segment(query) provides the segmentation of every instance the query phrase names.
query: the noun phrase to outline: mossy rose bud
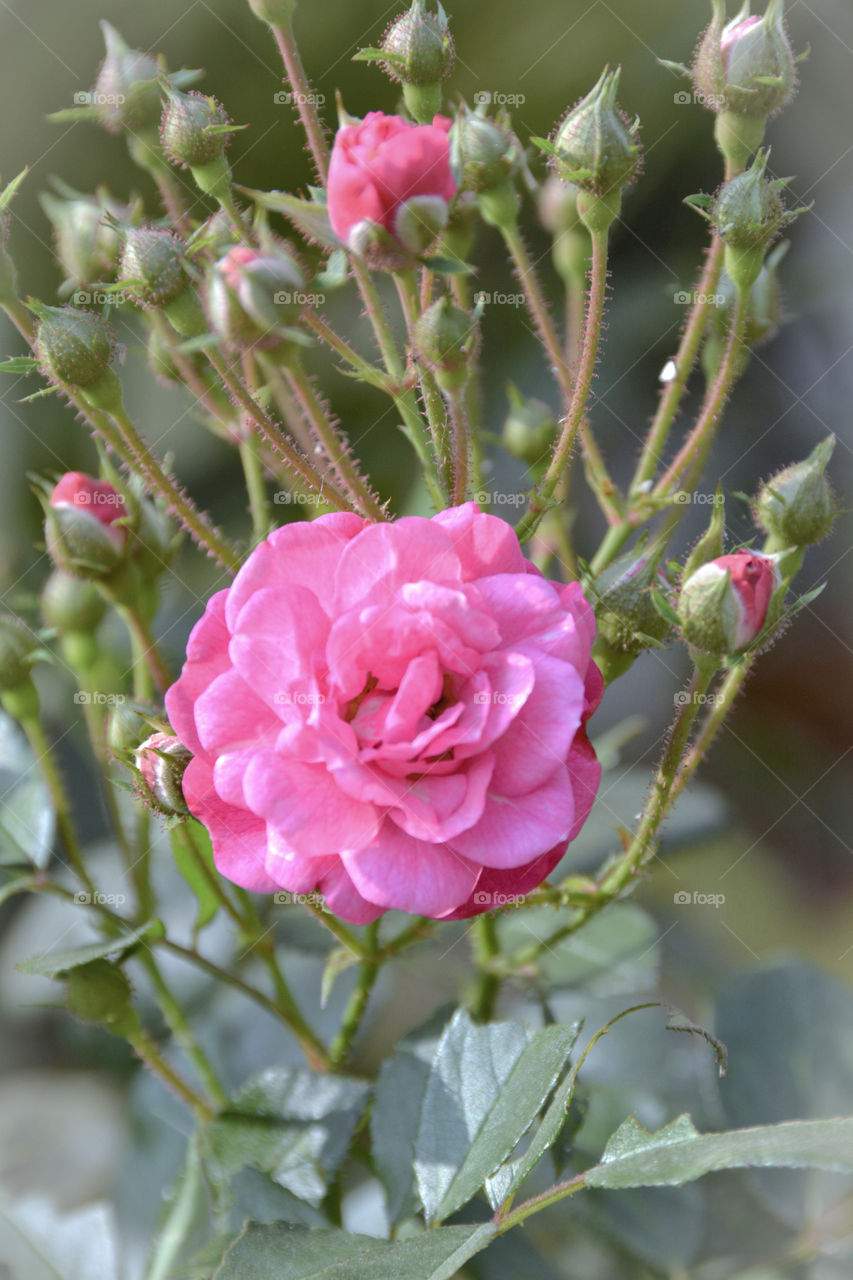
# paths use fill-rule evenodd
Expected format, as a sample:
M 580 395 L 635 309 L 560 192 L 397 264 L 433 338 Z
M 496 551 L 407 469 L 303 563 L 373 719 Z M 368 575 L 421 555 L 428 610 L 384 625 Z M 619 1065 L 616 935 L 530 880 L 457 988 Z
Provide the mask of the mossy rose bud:
M 558 423 L 552 410 L 547 404 L 535 398 L 524 398 L 515 387 L 510 385 L 508 392 L 510 403 L 510 409 L 504 421 L 501 439 L 504 446 L 509 452 L 531 467 L 547 462 L 550 451 L 558 432 Z
M 79 472 L 70 472 L 65 474 L 54 488 L 46 506 L 45 538 L 48 552 L 55 566 L 79 577 L 96 579 L 108 577 L 125 559 L 128 539 L 127 509 L 122 495 L 109 483 Z
M 456 59 L 446 16 L 440 4 L 435 14 L 427 9 L 426 0 L 413 0 L 410 9 L 394 21 L 388 29 L 380 47 L 389 56 L 383 67 L 391 79 L 401 83 L 407 108 L 419 124 L 428 124 L 441 109 L 442 100 L 441 83 L 451 72 Z
M 132 210 L 109 197 L 103 189 L 99 189 L 95 197 L 71 194 L 64 198 L 48 193 L 40 196 L 40 202 L 54 229 L 56 255 L 69 279 L 77 283 L 89 283 L 113 278 L 119 261 L 121 243 L 119 233 L 105 220 L 106 213 L 118 218 L 131 215 Z
M 763 150 L 758 152 L 750 168 L 723 185 L 713 203 L 710 216 L 712 224 L 726 246 L 725 269 L 736 286 L 744 289 L 751 288 L 760 275 L 766 250 L 782 229 L 795 219 L 802 210 L 787 210 L 779 193 L 787 183 L 786 179 L 768 180 L 765 174 L 770 151 Z
M 740 551 L 708 562 L 693 573 L 682 586 L 677 609 L 684 639 L 700 651 L 717 655 L 741 653 L 760 636 L 766 620 L 771 599 L 780 583 L 779 571 L 772 557 L 749 551 Z
M 639 123 L 628 124 L 616 101 L 620 70 L 606 68 L 596 85 L 566 116 L 558 127 L 552 141 L 552 157 L 557 175 L 564 180 L 575 184 L 579 188 L 578 211 L 588 230 L 595 231 L 604 213 L 595 202 L 611 207 L 610 221 L 615 217 L 621 202 L 621 190 L 635 179 L 640 163 L 640 147 L 637 139 Z
M 670 586 L 660 568 L 660 553 L 654 555 L 633 553 L 620 557 L 597 577 L 591 587 L 596 615 L 597 636 L 613 647 L 623 651 L 637 653 L 668 638 L 673 626 L 657 611 L 651 593 L 656 589 L 665 590 Z
M 75 967 L 68 973 L 66 989 L 66 1008 L 76 1017 L 87 1024 L 99 1026 L 119 1036 L 135 1035 L 139 1028 L 139 1019 L 132 1003 L 132 989 L 129 981 L 121 967 L 101 958 Z
M 693 68 L 693 79 L 701 99 L 710 109 L 765 120 L 779 110 L 790 100 L 796 85 L 796 63 L 785 26 L 783 0 L 770 0 L 763 16 L 750 15 L 747 2 L 735 18 L 727 22 L 724 0 L 713 0 L 713 18 L 699 45 Z
M 155 124 L 159 116 L 161 91 L 159 83 L 160 69 L 156 56 L 130 48 L 116 29 L 103 20 L 101 26 L 106 48 L 106 54 L 99 70 L 91 97 L 98 112 L 99 121 L 110 131 L 119 132 L 122 128 L 134 131 Z
M 154 227 L 127 227 L 124 231 L 124 243 L 119 268 L 119 277 L 125 293 L 133 304 L 147 309 L 163 307 L 181 294 L 189 285 L 189 278 L 184 268 L 183 243 L 175 233 L 165 229 Z
M 40 596 L 41 615 L 45 624 L 61 635 L 78 632 L 93 633 L 106 612 L 106 603 L 95 585 L 91 582 L 83 580 L 61 569 L 54 569 L 46 581 Z
M 207 280 L 206 311 L 211 329 L 226 343 L 244 350 L 254 347 L 271 348 L 280 344 L 282 329 L 296 322 L 306 300 L 304 274 L 293 256 L 282 247 L 264 251 L 240 245 L 232 247 L 211 269 Z
M 193 169 L 209 165 L 224 156 L 231 136 L 222 128 L 232 123 L 224 109 L 214 98 L 193 90 L 187 93 L 169 88 L 160 123 L 160 141 L 166 155 L 174 164 Z
M 836 505 L 833 493 L 825 472 L 835 446 L 835 437 L 829 436 L 804 461 L 785 468 L 763 484 L 755 502 L 754 515 L 757 523 L 781 547 L 801 547 L 821 541 L 831 530 L 836 514 Z
M 414 341 L 416 350 L 421 357 L 435 372 L 437 381 L 442 388 L 448 390 L 463 385 L 467 378 L 470 360 L 477 343 L 478 331 L 476 320 L 468 313 L 455 306 L 446 295 L 421 314 L 414 328 Z
M 153 733 L 134 750 L 134 764 L 141 780 L 143 797 L 166 816 L 187 815 L 189 811 L 182 790 L 182 778 L 192 755 L 175 736 L 163 733 Z
M 107 375 L 114 348 L 114 338 L 111 328 L 102 317 L 92 312 L 71 307 L 59 308 L 40 305 L 36 312 L 39 321 L 35 341 L 35 354 L 45 375 L 56 383 L 74 388 L 96 387 Z
M 0 691 L 5 692 L 14 690 L 29 682 L 34 651 L 40 647 L 40 641 L 30 628 L 20 619 L 10 613 L 0 613 Z

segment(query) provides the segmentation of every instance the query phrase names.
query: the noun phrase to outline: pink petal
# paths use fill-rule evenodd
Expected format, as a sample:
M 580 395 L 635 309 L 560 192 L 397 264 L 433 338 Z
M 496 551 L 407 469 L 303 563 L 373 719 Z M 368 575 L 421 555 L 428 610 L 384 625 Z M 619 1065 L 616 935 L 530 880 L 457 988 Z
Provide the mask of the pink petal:
M 224 618 L 228 590 L 224 590 L 211 597 L 202 617 L 190 633 L 185 664 L 179 678 L 166 693 L 165 700 L 167 715 L 176 734 L 187 748 L 195 754 L 201 753 L 203 749 L 196 730 L 194 708 L 196 700 L 215 678 L 231 666 L 227 651 L 229 637 Z
M 534 791 L 521 797 L 510 798 L 488 791 L 482 816 L 475 826 L 455 837 L 452 842 L 454 849 L 488 867 L 505 868 L 523 865 L 561 841 L 565 847 L 574 823 L 574 792 L 567 768 L 559 767 L 545 783 Z
M 504 906 L 534 891 L 551 873 L 563 858 L 565 851 L 565 844 L 561 843 L 554 848 L 526 865 L 508 870 L 484 869 L 471 896 L 456 910 L 443 918 L 453 920 L 466 918 Z
M 574 737 L 580 724 L 584 703 L 583 682 L 574 667 L 563 661 L 527 650 L 528 656 L 534 657 L 536 677 L 534 688 L 519 714 L 493 746 L 497 761 L 491 789 L 496 793 L 512 797 L 522 795 L 538 787 L 550 777 L 558 766 L 565 763 Z
M 437 918 L 460 905 L 471 893 L 480 869 L 447 847 L 415 840 L 390 822 L 386 822 L 374 843 L 358 851 L 343 854 L 343 862 L 357 890 L 370 901 L 382 906 Z
M 281 728 L 281 722 L 253 692 L 239 673 L 233 668 L 216 677 L 197 699 L 194 714 L 199 740 L 206 751 L 212 753 L 235 748 L 243 744 L 259 743 L 271 745 Z
M 339 862 L 323 879 L 320 886 L 325 902 L 325 909 L 348 922 L 359 925 L 371 923 L 384 913 L 385 908 L 374 904 L 363 897 L 357 890 L 345 868 Z
M 258 750 L 247 769 L 244 784 L 246 798 L 253 812 L 275 826 L 290 846 L 300 853 L 313 857 L 343 853 L 348 849 L 360 848 L 375 838 L 380 820 L 373 806 L 346 794 L 338 785 L 323 765 L 310 765 L 284 759 L 276 754 Z
M 206 762 L 196 756 L 189 764 L 183 778 L 183 790 L 190 810 L 207 829 L 211 837 L 214 862 L 221 874 L 244 889 L 260 893 L 272 892 L 279 886 L 264 870 L 267 844 L 266 825 L 248 811 L 225 804 L 214 790 L 212 770 Z
M 491 575 L 525 573 L 529 562 L 524 557 L 514 530 L 505 521 L 482 512 L 475 502 L 468 503 L 442 511 L 433 518 L 433 523 L 445 530 L 451 537 L 463 567 L 463 582 Z
M 298 706 L 311 707 L 310 698 L 319 696 L 313 674 L 315 669 L 314 656 L 318 650 L 322 655 L 330 622 L 312 592 L 301 586 L 283 585 L 256 591 L 239 612 L 228 651 L 234 665 L 255 694 L 283 718 L 289 719 L 291 709 Z
M 460 580 L 461 566 L 450 539 L 433 521 L 418 517 L 404 517 L 394 522 L 369 525 L 345 547 L 340 557 L 335 576 L 336 614 L 352 608 L 378 604 L 390 604 L 400 586 L 408 582 L 430 581 L 452 584 Z

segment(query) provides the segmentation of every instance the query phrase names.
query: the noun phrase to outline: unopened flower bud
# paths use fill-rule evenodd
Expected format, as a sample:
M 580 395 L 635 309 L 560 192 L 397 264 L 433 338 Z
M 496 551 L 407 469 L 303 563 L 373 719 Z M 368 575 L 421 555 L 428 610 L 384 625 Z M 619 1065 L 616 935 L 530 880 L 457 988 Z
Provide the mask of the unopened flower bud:
M 835 498 L 825 472 L 835 446 L 835 437 L 830 436 L 815 448 L 806 460 L 782 470 L 763 484 L 756 499 L 754 510 L 755 521 L 781 547 L 801 547 L 821 541 L 831 530 L 836 514 Z
M 92 312 L 71 307 L 55 308 L 39 304 L 35 310 L 39 320 L 34 349 L 43 373 L 53 381 L 63 386 L 83 389 L 96 394 L 114 378 L 109 367 L 114 348 L 114 338 L 111 328 L 102 317 Z
M 547 460 L 559 428 L 553 412 L 547 404 L 535 398 L 525 399 L 511 384 L 509 388 L 510 409 L 503 424 L 502 443 L 508 451 L 532 468 Z
M 628 652 L 637 653 L 668 638 L 673 628 L 657 609 L 652 598 L 653 589 L 666 590 L 669 585 L 660 567 L 660 554 L 639 554 L 633 553 L 618 558 L 594 580 L 591 586 L 595 601 L 597 635 L 613 647 Z
M 741 551 L 719 557 L 696 570 L 682 585 L 677 611 L 685 640 L 700 651 L 717 655 L 740 653 L 751 645 L 760 635 L 765 624 L 771 600 L 782 578 L 772 557 L 748 551 Z
M 139 1019 L 132 1003 L 132 988 L 124 971 L 118 965 L 102 958 L 71 968 L 67 976 L 66 1007 L 73 1016 L 88 1024 L 99 1026 L 119 1036 L 135 1035 L 139 1028 Z
M 713 18 L 700 43 L 693 69 L 694 82 L 703 102 L 717 113 L 730 113 L 763 121 L 779 110 L 790 100 L 796 85 L 795 58 L 786 32 L 783 0 L 769 0 L 764 16 L 750 15 L 748 2 L 735 18 L 726 23 L 725 0 L 713 0 Z
M 107 744 L 112 755 L 117 759 L 127 762 L 127 758 L 134 752 L 140 742 L 151 734 L 151 723 L 147 717 L 129 703 L 121 702 L 112 707 L 109 712 L 107 724 Z
M 191 286 L 184 266 L 183 243 L 175 233 L 166 229 L 154 227 L 128 227 L 123 228 L 124 242 L 119 268 L 119 280 L 131 303 L 146 309 L 161 308 L 175 299 Z
M 383 67 L 391 79 L 402 84 L 405 103 L 415 120 L 421 124 L 428 124 L 441 109 L 442 101 L 441 83 L 450 73 L 456 60 L 446 16 L 440 5 L 436 14 L 428 12 L 425 0 L 413 0 L 410 9 L 394 21 L 386 32 L 381 48 L 389 56 Z
M 224 156 L 231 136 L 227 129 L 231 122 L 223 107 L 213 98 L 194 90 L 186 93 L 169 88 L 163 109 L 160 127 L 160 141 L 166 156 L 176 165 L 190 168 L 199 187 L 208 194 L 215 195 L 219 186 L 230 181 L 230 173 Z
M 0 618 L 0 692 L 12 691 L 29 682 L 34 651 L 40 647 L 40 640 L 20 618 L 8 613 L 1 613 Z
M 136 748 L 134 755 L 134 764 L 140 776 L 143 796 L 160 812 L 167 816 L 187 815 L 189 811 L 182 790 L 182 777 L 192 756 L 190 752 L 175 736 L 162 733 L 154 733 Z
M 450 131 L 451 167 L 460 189 L 482 194 L 498 188 L 519 171 L 524 150 L 510 128 L 487 116 L 485 104 L 472 111 L 464 103 Z
M 127 511 L 123 498 L 111 484 L 79 472 L 70 472 L 65 474 L 54 488 L 46 505 L 45 539 L 49 554 L 56 567 L 82 578 L 98 579 L 108 577 L 125 558 L 128 540 Z
M 41 615 L 45 624 L 61 635 L 73 633 L 93 633 L 106 612 L 106 603 L 94 584 L 83 580 L 57 567 L 49 576 L 42 590 L 40 598 Z
M 477 324 L 472 316 L 454 305 L 446 294 L 421 314 L 414 328 L 414 343 L 419 356 L 434 370 L 438 384 L 445 390 L 452 390 L 464 384 L 467 379 L 471 356 L 476 346 L 478 335 Z
M 281 330 L 297 322 L 304 302 L 305 277 L 295 259 L 283 248 L 263 252 L 243 245 L 232 247 L 211 269 L 207 280 L 206 311 L 211 329 L 225 342 L 245 351 L 253 347 L 265 349 L 277 347 L 281 341 Z
M 159 116 L 161 92 L 159 81 L 160 69 L 156 58 L 150 54 L 131 49 L 117 31 L 107 21 L 101 21 L 101 26 L 106 48 L 106 54 L 97 76 L 92 96 L 101 123 L 112 132 L 119 132 L 122 128 L 133 131 L 155 124 Z
M 257 17 L 272 26 L 286 28 L 290 26 L 297 6 L 295 0 L 249 0 L 250 7 Z
M 788 183 L 786 179 L 769 180 L 764 176 L 770 151 L 764 150 L 758 152 L 750 168 L 723 185 L 714 201 L 710 216 L 715 229 L 726 245 L 725 269 L 738 289 L 750 289 L 760 274 L 766 250 L 782 229 L 797 217 L 802 210 L 787 211 L 779 192 Z
M 40 197 L 42 207 L 53 226 L 57 258 L 69 279 L 78 284 L 113 279 L 117 267 L 121 246 L 119 234 L 106 220 L 105 213 L 117 219 L 130 215 L 132 210 L 114 200 L 100 187 L 95 197 L 80 195 L 64 187 L 62 197 L 47 192 Z
M 640 164 L 640 148 L 637 138 L 639 126 L 637 121 L 630 125 L 619 108 L 616 100 L 620 71 L 606 68 L 593 90 L 571 109 L 557 128 L 552 143 L 552 156 L 557 175 L 579 187 L 578 212 L 589 231 L 600 231 L 614 219 L 621 204 L 621 190 L 634 180 Z

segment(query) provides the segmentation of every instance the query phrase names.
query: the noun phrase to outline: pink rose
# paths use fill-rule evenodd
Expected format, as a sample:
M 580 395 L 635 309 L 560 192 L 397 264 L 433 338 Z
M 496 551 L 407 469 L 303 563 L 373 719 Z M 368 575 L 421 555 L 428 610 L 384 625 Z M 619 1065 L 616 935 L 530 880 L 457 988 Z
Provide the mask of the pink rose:
M 182 784 L 189 808 L 211 833 L 216 866 L 231 880 L 252 891 L 322 892 L 328 909 L 355 923 L 368 923 L 390 907 L 431 917 L 466 916 L 491 909 L 495 895 L 525 894 L 548 876 L 587 817 L 601 772 L 582 725 L 601 697 L 602 679 L 590 656 L 595 617 L 579 586 L 548 583 L 525 559 L 512 527 L 469 503 L 434 516 L 376 525 L 346 513 L 281 527 L 253 551 L 230 588 L 215 595 L 190 636 L 185 667 L 165 699 L 174 730 L 193 755 Z
M 107 532 L 110 539 L 116 546 L 123 546 L 127 536 L 127 526 L 114 524 L 120 519 L 126 518 L 128 514 L 122 495 L 109 482 L 97 479 L 81 472 L 66 472 L 51 492 L 50 505 L 57 511 L 75 511 L 100 523 Z
M 336 136 L 328 176 L 328 212 L 334 233 L 355 252 L 364 253 L 385 233 L 409 254 L 422 253 L 447 221 L 448 205 L 458 190 L 451 171 L 448 132 L 452 121 L 437 115 L 432 125 L 415 125 L 396 116 L 373 111 L 358 124 L 341 127 Z

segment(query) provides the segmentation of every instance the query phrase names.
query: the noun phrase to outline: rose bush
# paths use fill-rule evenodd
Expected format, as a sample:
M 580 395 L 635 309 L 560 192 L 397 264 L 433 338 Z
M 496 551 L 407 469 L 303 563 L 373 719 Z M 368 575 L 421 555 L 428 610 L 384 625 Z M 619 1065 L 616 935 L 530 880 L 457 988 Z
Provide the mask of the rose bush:
M 451 171 L 448 134 L 452 121 L 437 115 L 431 125 L 414 125 L 399 117 L 371 111 L 359 124 L 344 126 L 338 131 L 331 157 L 328 178 L 328 213 L 334 233 L 351 248 L 361 253 L 378 227 L 409 252 L 417 253 L 426 247 L 447 219 L 447 206 L 458 190 Z
M 551 584 L 524 557 L 512 527 L 469 503 L 434 516 L 375 525 L 355 515 L 336 514 L 278 529 L 252 553 L 230 587 L 214 596 L 190 638 L 184 670 L 165 700 L 174 730 L 193 755 L 182 784 L 189 808 L 211 833 L 216 866 L 232 881 L 252 891 L 321 891 L 330 910 L 350 921 L 366 924 L 391 907 L 432 917 L 464 916 L 488 910 L 493 895 L 525 894 L 549 874 L 586 819 L 601 775 L 583 723 L 601 698 L 601 677 L 590 657 L 595 617 L 578 584 Z

